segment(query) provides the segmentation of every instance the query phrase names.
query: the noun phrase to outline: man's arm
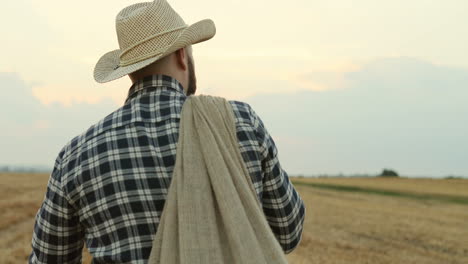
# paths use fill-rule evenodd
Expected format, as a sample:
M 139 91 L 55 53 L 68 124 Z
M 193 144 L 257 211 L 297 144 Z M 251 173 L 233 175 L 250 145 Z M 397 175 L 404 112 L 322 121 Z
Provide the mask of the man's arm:
M 263 209 L 269 224 L 285 253 L 291 253 L 301 240 L 305 215 L 305 208 L 304 203 L 292 184 L 289 180 L 287 173 L 283 170 L 278 159 L 278 152 L 273 140 L 267 131 L 262 121 L 251 108 L 251 113 L 256 131 L 261 150 L 262 162 L 262 169 L 264 174 L 263 183 L 263 197 L 262 199 Z
M 32 252 L 29 258 L 29 263 L 81 263 L 84 234 L 79 222 L 79 218 L 74 209 L 67 199 L 63 190 L 63 186 L 60 173 L 59 162 L 57 161 L 48 183 L 46 195 L 44 200 L 36 216 L 36 220 L 32 240 Z

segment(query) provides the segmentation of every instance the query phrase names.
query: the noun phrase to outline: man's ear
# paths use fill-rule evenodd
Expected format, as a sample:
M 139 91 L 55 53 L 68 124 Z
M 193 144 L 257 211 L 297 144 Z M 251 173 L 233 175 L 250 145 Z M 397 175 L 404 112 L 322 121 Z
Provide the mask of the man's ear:
M 184 48 L 178 49 L 175 53 L 177 65 L 179 67 L 184 71 L 188 69 L 188 60 L 186 52 Z

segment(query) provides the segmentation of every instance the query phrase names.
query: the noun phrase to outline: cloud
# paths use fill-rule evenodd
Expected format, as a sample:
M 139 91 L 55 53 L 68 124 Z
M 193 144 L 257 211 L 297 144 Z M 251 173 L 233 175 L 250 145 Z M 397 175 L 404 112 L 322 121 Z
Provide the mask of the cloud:
M 357 71 L 345 72 L 336 78 L 341 79 L 339 90 L 332 86 L 329 91 L 319 92 L 311 90 L 285 94 L 262 94 L 247 99 L 262 117 L 273 136 L 277 136 L 280 149 L 280 155 L 285 167 L 294 173 L 352 173 L 357 172 L 378 173 L 383 167 L 391 167 L 404 174 L 424 176 L 455 174 L 468 175 L 468 164 L 466 160 L 468 153 L 468 105 L 465 100 L 468 96 L 468 70 L 439 66 L 418 59 L 402 57 L 378 59 L 364 65 Z M 283 140 L 293 136 L 297 141 Z
M 334 64 L 326 65 L 321 65 L 319 69 L 314 71 L 310 71 L 304 74 L 300 74 L 291 78 L 291 79 L 297 86 L 307 90 L 320 91 L 325 91 L 333 89 L 341 89 L 346 86 L 346 76 L 344 73 L 360 71 L 360 66 L 354 63 L 347 63 Z
M 278 145 L 280 158 L 284 166 L 290 174 L 378 173 L 384 168 L 393 168 L 403 175 L 418 176 L 445 176 L 451 174 L 468 176 L 468 164 L 466 160 L 468 153 L 468 105 L 468 70 L 437 65 L 418 59 L 401 57 L 378 59 L 341 73 L 325 77 L 331 79 L 325 91 L 304 90 L 269 92 L 252 96 L 246 99 L 262 118 Z M 90 103 L 73 101 L 68 105 L 52 102 L 46 105 L 34 95 L 32 85 L 22 80 L 17 73 L 0 73 L 0 84 L 4 90 L 0 102 L 0 120 L 2 124 L 0 156 L 1 163 L 51 165 L 61 147 L 69 140 L 118 107 L 112 99 Z M 296 80 L 284 81 L 279 86 L 296 86 Z M 321 73 L 312 72 L 304 77 L 319 78 Z M 273 91 L 273 86 L 263 91 Z M 341 82 L 334 82 L 335 76 Z
M 46 84 L 47 85 L 38 84 L 32 86 L 32 93 L 42 104 L 49 105 L 54 103 L 58 103 L 66 106 L 70 106 L 81 103 L 96 104 L 102 101 L 111 100 L 116 104 L 120 104 L 124 101 L 131 83 L 128 78 L 123 78 L 106 84 L 98 84 L 93 81 L 88 83 L 84 82 L 69 82 Z
M 40 116 L 41 104 L 32 95 L 31 91 L 27 85 L 14 73 L 0 73 L 0 83 L 3 89 L 3 96 L 0 97 L 0 102 L 2 110 L 0 113 L 0 117 L 2 118 L 2 122 L 9 122 L 15 124 L 30 124 Z
M 17 73 L 0 73 L 0 84 L 2 88 L 3 94 L 0 98 L 0 121 L 2 125 L 0 140 L 0 163 L 16 165 L 47 165 L 52 166 L 56 156 L 65 143 L 118 107 L 112 100 L 102 100 L 95 104 L 83 103 L 75 103 L 67 106 L 57 103 L 46 105 L 42 104 L 32 93 L 32 86 L 23 81 Z

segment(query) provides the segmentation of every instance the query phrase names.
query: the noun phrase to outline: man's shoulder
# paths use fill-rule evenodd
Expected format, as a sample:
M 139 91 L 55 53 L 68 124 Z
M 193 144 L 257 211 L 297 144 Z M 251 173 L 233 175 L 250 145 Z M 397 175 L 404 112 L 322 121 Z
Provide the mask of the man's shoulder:
M 129 114 L 125 106 L 122 106 L 106 116 L 85 130 L 81 133 L 77 135 L 67 142 L 59 153 L 58 158 L 62 163 L 75 159 L 77 155 L 83 151 L 83 149 L 87 148 L 90 142 L 94 142 L 97 137 L 98 137 L 107 131 L 116 127 L 124 124 L 123 119 L 125 119 L 125 116 Z
M 240 101 L 230 100 L 229 102 L 232 107 L 236 121 L 236 123 L 254 125 L 255 123 L 256 115 L 252 108 L 248 103 Z
M 97 144 L 98 138 L 108 131 L 125 125 L 134 119 L 132 109 L 130 104 L 126 104 L 112 112 L 102 119 L 85 130 L 80 134 L 76 136 L 66 143 L 59 153 L 56 162 L 59 162 L 63 164 L 72 162 L 80 156 L 82 152 L 91 146 Z M 254 129 L 258 126 L 259 119 L 257 115 L 249 104 L 245 102 L 233 100 L 229 100 L 229 102 L 232 107 L 234 113 L 236 124 L 240 126 L 247 126 Z

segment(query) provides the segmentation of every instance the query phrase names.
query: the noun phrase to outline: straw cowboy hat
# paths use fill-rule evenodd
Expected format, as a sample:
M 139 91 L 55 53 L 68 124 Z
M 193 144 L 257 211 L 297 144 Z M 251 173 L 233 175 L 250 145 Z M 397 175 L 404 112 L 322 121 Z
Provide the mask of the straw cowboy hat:
M 187 25 L 165 0 L 155 0 L 154 2 L 138 3 L 125 8 L 116 16 L 116 30 L 120 49 L 109 52 L 102 56 L 97 63 L 94 70 L 94 77 L 97 82 L 102 83 L 108 82 L 122 77 L 138 70 L 172 53 L 181 48 L 210 39 L 215 35 L 216 29 L 213 21 L 209 19 L 202 20 L 191 25 Z

